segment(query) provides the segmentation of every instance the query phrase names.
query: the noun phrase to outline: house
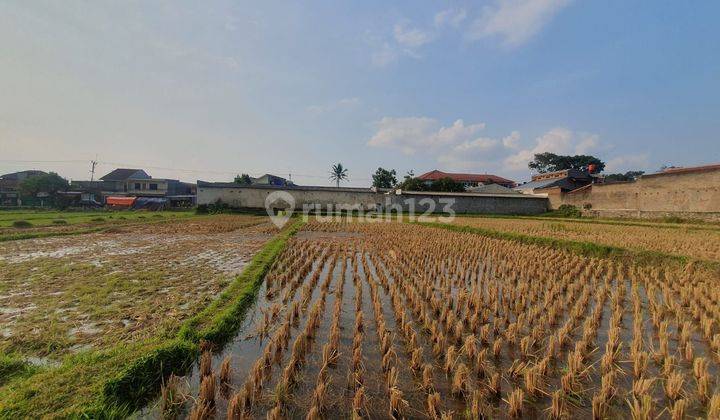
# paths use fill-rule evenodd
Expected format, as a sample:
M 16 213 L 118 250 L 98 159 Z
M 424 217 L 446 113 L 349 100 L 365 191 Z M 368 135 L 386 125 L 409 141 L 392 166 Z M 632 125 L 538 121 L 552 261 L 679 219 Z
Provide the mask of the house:
M 115 192 L 128 192 L 129 185 L 133 190 L 137 181 L 138 191 L 144 183 L 139 181 L 146 181 L 152 178 L 145 171 L 140 169 L 118 168 L 103 176 L 99 179 L 103 182 L 102 189 Z M 155 188 L 157 191 L 157 184 Z
M 450 173 L 437 170 L 435 170 L 422 174 L 417 178 L 423 181 L 428 185 L 435 181 L 445 178 L 449 178 L 464 185 L 466 189 L 482 185 L 495 184 L 508 188 L 513 188 L 516 184 L 515 182 L 495 175 L 487 174 Z
M 543 193 L 542 189 L 557 188 L 564 192 L 571 191 L 593 183 L 596 177 L 584 170 L 573 169 L 564 170 L 534 175 L 532 176 L 531 181 L 517 186 L 514 190 L 527 194 Z
M 73 181 L 70 188 L 88 195 L 88 199 L 104 203 L 106 198 L 110 196 L 128 196 L 166 199 L 174 205 L 191 205 L 195 203 L 196 188 L 194 184 L 182 182 L 175 179 L 154 178 L 142 169 L 118 168 L 101 177 L 99 181 Z
M 38 170 L 27 170 L 0 175 L 0 206 L 22 206 L 22 200 L 19 194 L 19 186 L 22 181 L 28 178 L 41 175 L 46 175 L 46 172 Z

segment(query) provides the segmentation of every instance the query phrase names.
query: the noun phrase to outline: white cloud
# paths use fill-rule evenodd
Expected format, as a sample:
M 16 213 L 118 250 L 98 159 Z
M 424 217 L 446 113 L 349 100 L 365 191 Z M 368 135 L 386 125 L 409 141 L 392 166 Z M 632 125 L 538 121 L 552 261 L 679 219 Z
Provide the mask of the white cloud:
M 474 135 L 485 127 L 484 123 L 465 125 L 462 119 L 458 119 L 449 127 L 440 126 L 439 122 L 433 118 L 421 117 L 407 117 L 401 118 L 385 117 L 376 123 L 377 131 L 368 142 L 368 146 L 400 149 L 404 154 L 413 154 L 420 150 L 438 149 L 442 147 L 455 146 L 468 142 L 467 147 L 479 147 L 481 143 L 472 143 Z
M 586 154 L 598 147 L 598 136 L 594 134 L 584 133 L 575 133 L 569 129 L 564 127 L 557 127 L 550 130 L 546 133 L 536 138 L 534 147 L 529 149 L 523 149 L 505 158 L 505 164 L 510 168 L 514 170 L 519 170 L 526 169 L 528 164 L 533 158 L 535 154 L 549 152 L 559 154 Z
M 618 156 L 607 161 L 604 173 L 611 173 L 626 172 L 630 170 L 647 170 L 650 166 L 649 160 L 647 154 L 639 154 L 635 155 Z
M 519 146 L 520 134 L 518 131 L 514 131 L 509 135 L 507 136 L 502 139 L 502 143 L 505 148 L 512 149 L 517 149 Z
M 384 67 L 397 61 L 397 52 L 388 43 L 384 43 L 380 49 L 372 54 L 371 59 L 372 65 L 376 67 Z
M 436 27 L 440 28 L 446 25 L 449 25 L 456 28 L 465 20 L 467 16 L 467 12 L 463 9 L 448 9 L 437 13 L 434 18 L 434 23 Z
M 417 48 L 431 41 L 432 39 L 432 35 L 417 28 L 409 28 L 407 22 L 400 22 L 395 24 L 393 33 L 396 42 L 403 47 L 411 49 Z
M 594 134 L 584 134 L 580 134 L 580 142 L 576 145 L 575 150 L 575 154 L 587 154 L 597 149 L 599 136 Z
M 484 7 L 480 16 L 472 23 L 467 36 L 472 40 L 490 37 L 498 37 L 503 45 L 510 48 L 519 46 L 525 43 L 541 31 L 544 26 L 562 9 L 570 4 L 571 0 L 496 0 L 494 5 Z
M 310 113 L 315 115 L 319 115 L 330 112 L 335 111 L 354 108 L 361 104 L 361 100 L 356 97 L 351 97 L 349 98 L 345 98 L 323 105 L 312 105 L 307 107 L 306 110 Z

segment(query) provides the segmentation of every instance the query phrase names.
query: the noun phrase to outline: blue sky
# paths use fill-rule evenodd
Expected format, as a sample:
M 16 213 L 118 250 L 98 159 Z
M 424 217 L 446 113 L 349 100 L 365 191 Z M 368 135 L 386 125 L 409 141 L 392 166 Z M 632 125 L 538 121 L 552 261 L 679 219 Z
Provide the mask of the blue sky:
M 352 185 L 369 185 L 371 173 L 379 166 L 418 173 L 433 169 L 494 173 L 520 181 L 528 178 L 527 162 L 534 152 L 587 153 L 603 157 L 611 171 L 635 169 L 656 170 L 663 164 L 690 165 L 720 162 L 720 24 L 720 2 L 531 0 L 364 2 L 313 1 L 283 2 L 71 1 L 7 1 L 0 3 L 0 173 L 31 167 L 55 170 L 72 179 L 88 179 L 89 161 L 97 156 L 103 173 L 119 164 L 146 167 L 153 176 L 223 181 L 238 172 L 289 174 L 299 183 L 326 185 L 329 166 L 339 161 L 349 168 Z

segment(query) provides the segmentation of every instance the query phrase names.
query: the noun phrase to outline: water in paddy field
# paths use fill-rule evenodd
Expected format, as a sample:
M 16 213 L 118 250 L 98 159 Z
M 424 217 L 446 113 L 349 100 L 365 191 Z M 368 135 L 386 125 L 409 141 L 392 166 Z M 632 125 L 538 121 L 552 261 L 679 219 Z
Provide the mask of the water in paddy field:
M 253 306 L 249 309 L 236 337 L 212 358 L 215 375 L 226 356 L 231 358 L 230 394 L 217 393 L 214 417 L 225 418 L 229 398 L 245 384 L 256 361 L 261 358 L 275 333 L 285 321 L 285 315 L 295 303 L 309 298 L 296 324 L 291 327 L 287 346 L 272 366 L 262 385 L 262 394 L 249 413 L 251 418 L 264 419 L 282 398 L 284 418 L 304 419 L 311 407 L 323 360 L 322 349 L 329 339 L 334 321 L 340 326 L 338 364 L 328 369 L 328 383 L 323 418 L 350 418 L 356 386 L 352 380 L 351 360 L 356 312 L 356 298 L 362 295 L 363 331 L 362 349 L 363 365 L 362 381 L 367 397 L 361 413 L 367 418 L 388 418 L 390 410 L 386 372 L 382 369 L 379 319 L 383 319 L 385 328 L 390 331 L 398 376 L 397 387 L 408 404 L 403 418 L 427 418 L 426 393 L 420 386 L 421 376 L 410 368 L 411 360 L 407 338 L 403 332 L 393 291 L 397 291 L 404 315 L 410 320 L 418 338 L 417 346 L 422 349 L 422 362 L 434 365 L 433 387 L 441 396 L 441 410 L 463 419 L 467 413 L 467 400 L 452 395 L 452 372 L 446 374 L 441 357 L 434 354 L 430 333 L 414 312 L 409 290 L 419 291 L 418 278 L 430 278 L 435 296 L 456 298 L 473 284 L 486 300 L 494 293 L 502 308 L 499 313 L 491 313 L 483 324 L 493 327 L 495 320 L 513 323 L 530 312 L 525 308 L 513 309 L 518 297 L 536 296 L 539 306 L 548 295 L 545 290 L 519 288 L 533 282 L 522 274 L 508 274 L 493 259 L 474 261 L 469 271 L 467 261 L 450 258 L 428 262 L 421 258 L 408 265 L 396 258 L 394 250 L 380 254 L 373 248 L 354 245 L 333 247 L 326 240 L 358 236 L 349 233 L 301 232 L 293 246 L 311 251 L 301 256 L 312 256 L 312 265 L 294 290 L 289 283 L 279 292 L 268 298 L 268 283 L 264 282 Z M 579 394 L 566 399 L 568 418 L 592 418 L 591 398 L 602 384 L 601 361 L 610 332 L 614 297 L 621 294 L 620 339 L 621 343 L 614 395 L 607 412 L 610 417 L 628 417 L 627 399 L 634 382 L 630 348 L 633 337 L 633 324 L 638 321 L 644 325 L 643 334 L 647 335 L 643 350 L 653 349 L 653 327 L 649 312 L 650 300 L 662 301 L 663 295 L 651 296 L 642 285 L 638 289 L 642 310 L 641 319 L 635 320 L 631 280 L 607 276 L 613 280 L 604 280 L 602 272 L 594 272 L 585 283 L 569 283 L 580 286 L 555 297 L 562 298 L 561 315 L 543 333 L 531 356 L 523 356 L 517 343 L 503 342 L 496 357 L 488 353 L 488 372 L 503 373 L 499 386 L 501 397 L 484 395 L 483 405 L 492 418 L 507 418 L 509 409 L 508 398 L 513 390 L 526 388 L 523 373 L 510 374 L 519 361 L 533 367 L 544 353 L 549 336 L 570 319 L 571 310 L 576 306 L 579 319 L 569 331 L 567 340 L 541 380 L 543 390 L 536 395 L 524 395 L 523 418 L 548 417 L 552 391 L 560 389 L 568 356 L 583 336 L 583 322 L 598 312 L 599 325 L 584 363 L 586 369 L 579 379 Z M 290 360 L 294 341 L 303 332 L 315 307 L 320 308 L 317 327 L 293 387 L 277 396 L 275 391 Z M 678 327 L 671 313 L 666 313 L 671 337 L 669 351 L 677 357 L 675 369 L 685 377 L 683 395 L 692 395 L 695 385 L 692 364 L 679 357 Z M 650 361 L 646 377 L 657 379 L 651 393 L 658 405 L 656 415 L 669 405 L 664 394 L 661 365 Z M 694 328 L 690 337 L 696 355 L 710 359 L 709 371 L 713 378 L 718 378 L 718 365 L 700 331 Z M 184 379 L 193 398 L 198 398 L 200 384 L 200 371 L 196 366 Z M 265 316 L 279 301 L 282 307 L 266 335 L 259 335 Z M 489 342 L 477 346 L 490 352 L 495 339 L 504 338 L 508 325 L 501 325 L 499 332 L 491 332 Z M 471 372 L 470 385 L 471 391 L 487 389 L 488 377 L 478 378 Z M 161 417 L 159 401 L 140 413 L 141 417 L 157 418 Z M 701 405 L 691 399 L 686 411 L 687 416 L 704 416 Z M 461 353 L 457 360 L 473 369 L 473 360 Z M 186 417 L 194 404 L 191 398 L 184 406 L 181 417 Z M 587 305 L 578 305 L 582 293 L 589 293 L 591 297 Z M 462 352 L 463 342 L 451 339 L 446 346 L 454 345 Z M 342 303 L 339 317 L 335 319 L 334 308 L 338 301 Z M 601 285 L 607 294 L 600 300 L 596 295 Z M 291 290 L 289 302 L 282 304 L 282 298 Z M 438 326 L 446 321 L 433 315 Z M 434 280 L 441 277 L 450 280 L 443 283 Z M 430 302 L 422 302 L 423 308 L 431 308 Z M 377 293 L 378 305 L 371 298 Z M 522 330 L 519 337 L 530 333 Z M 670 417 L 666 409 L 662 416 Z

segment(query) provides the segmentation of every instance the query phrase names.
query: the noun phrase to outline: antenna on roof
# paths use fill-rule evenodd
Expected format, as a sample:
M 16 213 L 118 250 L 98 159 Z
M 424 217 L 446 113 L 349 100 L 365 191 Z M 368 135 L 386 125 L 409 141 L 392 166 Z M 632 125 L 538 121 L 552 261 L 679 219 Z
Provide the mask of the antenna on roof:
M 91 182 L 95 181 L 94 180 L 94 175 L 96 166 L 98 163 L 96 159 L 97 159 L 97 156 L 95 160 L 91 160 Z

